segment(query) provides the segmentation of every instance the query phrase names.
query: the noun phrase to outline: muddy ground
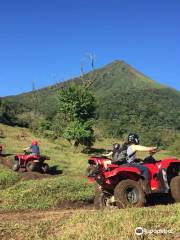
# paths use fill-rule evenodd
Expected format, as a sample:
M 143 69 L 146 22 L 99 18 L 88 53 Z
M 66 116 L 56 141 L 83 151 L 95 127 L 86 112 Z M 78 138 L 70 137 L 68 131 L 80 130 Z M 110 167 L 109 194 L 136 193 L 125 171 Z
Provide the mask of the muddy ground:
M 34 221 L 32 222 L 41 220 L 54 219 L 59 218 L 71 215 L 74 213 L 79 212 L 87 212 L 98 211 L 90 207 L 82 207 L 84 208 L 68 209 L 63 209 L 45 210 L 41 211 L 37 210 L 19 211 L 3 212 L 1 213 L 0 211 L 0 216 L 1 222 L 16 221 L 29 221 L 33 220 Z

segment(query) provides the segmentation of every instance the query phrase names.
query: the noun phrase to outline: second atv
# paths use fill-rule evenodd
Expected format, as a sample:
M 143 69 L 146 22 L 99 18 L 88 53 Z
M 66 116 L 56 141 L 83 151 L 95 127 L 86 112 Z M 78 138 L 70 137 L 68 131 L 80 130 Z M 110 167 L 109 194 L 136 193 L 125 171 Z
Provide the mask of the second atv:
M 35 171 L 39 171 L 44 173 L 48 173 L 49 169 L 49 165 L 44 161 L 51 159 L 49 157 L 41 155 L 36 155 L 28 153 L 30 152 L 24 151 L 24 154 L 16 154 L 14 158 L 14 163 L 12 167 L 12 170 L 17 171 L 21 168 L 23 168 L 27 171 L 30 172 Z
M 92 157 L 88 160 L 89 166 L 88 172 L 89 182 L 97 182 L 97 185 L 94 202 L 96 208 L 103 208 L 108 206 L 115 205 L 120 208 L 127 207 L 136 207 L 143 206 L 146 201 L 146 196 L 153 193 L 166 193 L 171 195 L 175 202 L 180 202 L 180 160 L 173 158 L 167 158 L 160 161 L 156 161 L 152 156 L 146 159 L 146 163 L 142 164 L 149 169 L 150 176 L 149 189 L 145 189 L 144 184 L 144 180 L 139 169 L 133 166 L 118 165 L 114 164 L 109 164 L 107 170 L 104 166 L 104 162 L 108 158 L 100 157 Z

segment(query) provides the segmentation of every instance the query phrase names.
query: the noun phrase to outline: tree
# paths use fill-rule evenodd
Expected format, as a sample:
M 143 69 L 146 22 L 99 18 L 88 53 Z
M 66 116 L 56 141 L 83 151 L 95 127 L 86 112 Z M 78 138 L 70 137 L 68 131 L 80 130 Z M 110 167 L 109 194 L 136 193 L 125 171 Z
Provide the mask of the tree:
M 72 144 L 76 147 L 80 144 L 89 147 L 93 145 L 94 139 L 94 134 L 93 127 L 95 115 L 95 99 L 91 92 L 87 89 L 82 86 L 69 86 L 61 89 L 58 96 L 59 102 L 59 113 L 61 116 L 63 123 L 66 122 L 66 126 L 64 127 L 63 136 Z
M 16 115 L 18 112 L 18 105 L 16 105 L 16 103 L 6 101 L 5 99 L 0 99 L 0 122 L 6 124 L 13 125 L 17 124 L 17 120 Z
M 68 124 L 64 132 L 64 136 L 71 144 L 73 140 L 74 141 L 73 145 L 75 146 L 73 147 L 78 147 L 79 145 L 80 144 L 85 146 L 89 148 L 92 146 L 95 140 L 93 128 L 92 129 L 93 122 L 91 121 L 82 122 L 78 120 L 75 121 L 73 121 Z

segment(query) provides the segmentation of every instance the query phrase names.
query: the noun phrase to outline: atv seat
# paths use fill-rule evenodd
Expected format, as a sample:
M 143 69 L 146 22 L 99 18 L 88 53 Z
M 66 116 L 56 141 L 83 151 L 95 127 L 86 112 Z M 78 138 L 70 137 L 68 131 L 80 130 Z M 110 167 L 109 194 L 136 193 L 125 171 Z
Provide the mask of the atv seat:
M 143 162 L 143 163 L 148 164 L 148 163 L 151 164 L 155 164 L 157 162 L 156 159 L 151 156 L 147 157 L 146 157 Z
M 116 164 L 108 164 L 106 165 L 110 168 L 115 168 L 119 166 Z

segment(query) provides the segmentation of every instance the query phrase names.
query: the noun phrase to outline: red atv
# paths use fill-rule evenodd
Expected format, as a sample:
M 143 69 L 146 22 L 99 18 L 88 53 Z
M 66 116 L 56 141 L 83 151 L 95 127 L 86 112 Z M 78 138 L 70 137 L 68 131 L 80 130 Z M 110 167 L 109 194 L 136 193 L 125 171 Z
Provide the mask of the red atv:
M 49 170 L 49 165 L 46 163 L 44 163 L 45 160 L 49 160 L 50 158 L 46 156 L 38 155 L 34 155 L 26 151 L 24 151 L 24 154 L 16 154 L 14 158 L 14 162 L 15 161 L 12 167 L 12 170 L 17 171 L 21 168 L 25 168 L 26 170 L 30 172 L 33 171 L 40 171 L 44 173 L 47 173 Z
M 153 193 L 170 193 L 173 198 L 176 202 L 180 202 L 180 160 L 173 158 L 167 158 L 160 161 L 156 161 L 152 156 L 146 158 L 144 163 L 141 163 L 145 166 L 148 167 L 150 175 L 150 185 L 148 191 L 145 187 L 144 180 L 139 169 L 135 167 L 126 166 L 113 164 L 108 164 L 108 169 L 105 169 L 104 165 L 104 161 L 109 160 L 104 157 L 91 157 L 88 161 L 89 164 L 88 173 L 89 182 L 97 182 L 97 187 L 94 202 L 94 204 L 97 209 L 106 207 L 107 206 L 115 205 L 120 208 L 125 207 L 134 207 L 143 206 L 146 201 L 146 196 Z

